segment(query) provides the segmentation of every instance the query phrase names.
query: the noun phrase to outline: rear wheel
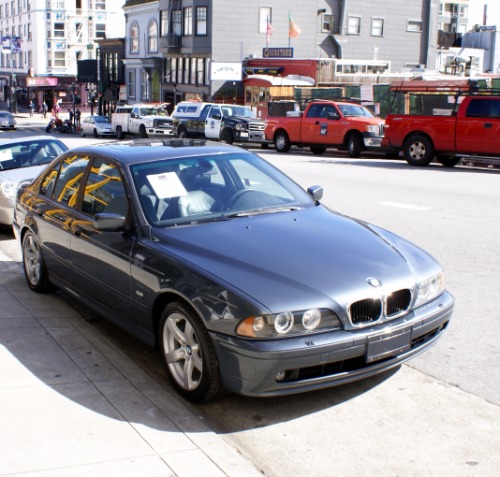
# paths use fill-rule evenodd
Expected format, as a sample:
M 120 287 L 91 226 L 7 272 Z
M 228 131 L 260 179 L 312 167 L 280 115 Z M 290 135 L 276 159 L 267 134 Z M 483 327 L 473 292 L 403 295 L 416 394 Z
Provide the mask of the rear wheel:
M 32 290 L 38 293 L 45 293 L 50 292 L 53 288 L 49 281 L 48 274 L 41 252 L 41 248 L 35 235 L 29 231 L 24 235 L 22 243 L 23 268 L 26 279 L 29 286 Z
M 426 137 L 422 135 L 415 135 L 406 140 L 403 149 L 405 158 L 409 165 L 423 167 L 429 165 L 432 161 L 434 157 L 434 149 L 430 140 Z
M 117 138 L 118 140 L 122 140 L 124 138 L 124 134 L 121 126 L 118 126 L 116 129 Z
M 186 129 L 185 128 L 181 128 L 178 133 L 178 137 L 181 138 L 188 138 L 188 134 Z
M 222 388 L 217 358 L 216 354 L 207 331 L 198 316 L 182 303 L 174 302 L 166 307 L 162 314 L 159 331 L 159 342 L 162 356 L 167 372 L 176 390 L 185 398 L 193 402 L 203 402 L 213 399 L 222 393 Z
M 277 151 L 277 152 L 284 153 L 288 152 L 290 150 L 291 146 L 288 135 L 285 131 L 278 131 L 275 136 L 274 141 L 275 147 Z

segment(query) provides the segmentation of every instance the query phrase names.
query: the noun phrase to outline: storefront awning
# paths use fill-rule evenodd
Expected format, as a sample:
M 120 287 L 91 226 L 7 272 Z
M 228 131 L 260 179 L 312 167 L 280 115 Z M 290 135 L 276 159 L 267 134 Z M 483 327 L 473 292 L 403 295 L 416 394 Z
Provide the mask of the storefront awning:
M 250 75 L 244 78 L 245 83 L 250 83 L 254 80 L 267 82 L 269 86 L 315 86 L 315 80 L 311 77 L 296 75 L 291 75 L 284 77 L 265 75 Z

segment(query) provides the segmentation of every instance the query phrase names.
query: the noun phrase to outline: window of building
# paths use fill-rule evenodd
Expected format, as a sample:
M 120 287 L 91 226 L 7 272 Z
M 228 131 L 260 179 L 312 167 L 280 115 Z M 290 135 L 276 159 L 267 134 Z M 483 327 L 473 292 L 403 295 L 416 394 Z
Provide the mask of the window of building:
M 361 32 L 361 17 L 357 16 L 349 16 L 348 19 L 347 34 L 350 35 L 359 35 Z
M 184 13 L 183 17 L 184 19 L 184 23 L 183 32 L 184 36 L 192 36 L 193 31 L 192 30 L 193 20 L 192 15 L 193 11 L 192 7 L 187 7 L 185 8 L 184 9 Z
M 272 24 L 272 8 L 270 7 L 260 7 L 259 14 L 259 33 L 267 34 L 267 27 L 268 23 Z
M 197 73 L 197 59 L 195 58 L 191 58 L 190 73 L 190 84 L 196 85 Z
M 410 32 L 422 32 L 422 21 L 420 20 L 408 20 L 407 23 L 407 31 Z
M 380 18 L 373 17 L 372 19 L 371 26 L 371 36 L 383 36 L 384 32 L 384 19 Z
M 56 38 L 65 38 L 65 27 L 64 23 L 54 23 L 53 32 L 53 37 Z
M 182 34 L 182 11 L 180 10 L 174 10 L 172 13 L 172 30 L 174 34 L 174 35 L 181 36 Z
M 128 71 L 127 78 L 127 97 L 130 99 L 135 99 L 136 81 L 136 75 L 134 70 L 130 70 L 132 71 Z
M 157 52 L 158 50 L 158 27 L 156 21 L 157 20 L 153 20 L 149 23 L 148 28 L 148 51 L 151 52 Z
M 160 35 L 161 37 L 165 37 L 168 33 L 169 29 L 168 28 L 168 22 L 169 18 L 168 14 L 168 10 L 161 10 L 160 13 Z
M 106 4 L 105 0 L 95 0 L 95 9 L 98 10 L 106 10 Z
M 130 53 L 138 53 L 139 51 L 139 28 L 137 24 L 138 23 L 135 23 L 131 25 L 130 30 Z
M 54 52 L 54 67 L 62 68 L 66 67 L 66 56 L 64 51 L 60 52 L 56 52 L 58 51 Z
M 96 24 L 95 31 L 95 37 L 101 39 L 105 39 L 106 37 L 106 25 L 104 24 Z
M 197 73 L 196 84 L 201 85 L 205 84 L 204 83 L 204 59 L 202 58 L 198 58 L 197 61 Z
M 196 7 L 196 35 L 200 36 L 204 36 L 207 35 L 207 7 Z
M 326 14 L 322 14 L 321 23 L 321 31 L 325 33 L 334 33 L 334 27 L 335 19 L 334 15 L 328 14 L 324 13 Z

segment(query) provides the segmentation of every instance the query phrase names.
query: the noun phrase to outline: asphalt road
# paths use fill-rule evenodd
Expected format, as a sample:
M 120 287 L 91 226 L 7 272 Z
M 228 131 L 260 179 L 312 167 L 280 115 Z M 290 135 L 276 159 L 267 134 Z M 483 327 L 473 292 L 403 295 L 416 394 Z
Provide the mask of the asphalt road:
M 190 408 L 269 477 L 322 476 L 467 476 L 495 476 L 500 464 L 500 370 L 499 366 L 500 320 L 496 298 L 500 277 L 500 253 L 496 247 L 500 238 L 500 172 L 459 167 L 450 170 L 437 166 L 413 168 L 402 162 L 373 157 L 353 160 L 338 154 L 313 155 L 295 148 L 292 153 L 280 155 L 271 150 L 260 154 L 288 174 L 304 187 L 319 183 L 325 188 L 324 204 L 343 213 L 378 224 L 402 235 L 435 255 L 445 268 L 448 288 L 457 300 L 452 322 L 441 340 L 430 350 L 394 371 L 366 381 L 327 390 L 284 398 L 254 399 L 226 396 L 215 402 Z M 96 325 L 105 336 L 133 356 L 137 363 L 166 387 L 158 355 L 101 320 Z M 73 145 L 88 139 L 73 138 L 67 142 Z

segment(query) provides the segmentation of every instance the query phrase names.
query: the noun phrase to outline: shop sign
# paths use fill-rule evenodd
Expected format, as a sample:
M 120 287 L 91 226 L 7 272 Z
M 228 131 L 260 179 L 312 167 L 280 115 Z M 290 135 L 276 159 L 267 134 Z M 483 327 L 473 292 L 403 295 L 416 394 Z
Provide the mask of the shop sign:
M 29 78 L 30 77 L 26 78 L 26 86 L 29 87 L 48 87 L 57 86 L 58 84 L 58 78 L 54 77 L 37 77 Z
M 262 53 L 263 58 L 293 58 L 293 48 L 285 47 L 281 47 L 283 48 L 263 48 L 263 55 Z

